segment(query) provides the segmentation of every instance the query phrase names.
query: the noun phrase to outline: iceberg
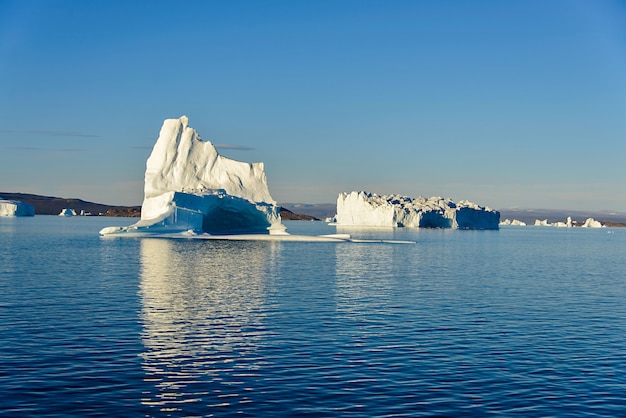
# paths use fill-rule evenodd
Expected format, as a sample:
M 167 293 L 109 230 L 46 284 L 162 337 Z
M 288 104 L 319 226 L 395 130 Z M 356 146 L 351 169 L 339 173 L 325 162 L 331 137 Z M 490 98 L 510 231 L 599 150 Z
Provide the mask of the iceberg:
M 502 226 L 526 226 L 526 223 L 522 221 L 515 219 L 511 220 L 509 219 L 505 219 L 505 220 L 500 222 L 499 225 Z
M 34 206 L 28 203 L 12 200 L 8 200 L 0 199 L 0 216 L 14 217 L 35 216 L 35 211 Z
M 414 198 L 398 195 L 385 195 L 381 196 L 363 191 L 353 191 L 349 193 L 340 193 L 337 200 L 337 213 L 335 217 L 335 224 L 343 226 L 407 227 L 425 228 L 482 229 L 498 230 L 499 225 L 500 213 L 487 207 L 483 207 L 463 199 L 457 203 L 451 200 L 438 197 L 432 197 L 428 199 L 422 197 Z
M 566 222 L 559 222 L 561 221 L 552 224 L 552 226 L 561 228 L 565 227 L 569 228 L 573 226 L 571 217 L 568 216 Z
M 359 239 L 352 239 L 349 234 L 303 235 L 292 235 L 286 232 L 279 213 L 280 208 L 270 195 L 263 164 L 241 162 L 221 156 L 210 141 L 203 141 L 195 130 L 188 126 L 188 118 L 184 115 L 178 119 L 168 119 L 164 121 L 157 140 L 146 163 L 144 194 L 140 220 L 134 224 L 126 227 L 111 226 L 99 230 L 102 236 L 152 237 L 211 240 L 232 240 L 332 242 L 387 243 L 414 244 L 414 241 Z
M 587 218 L 581 227 L 590 228 L 603 228 L 604 226 L 602 223 L 592 218 Z
M 160 234 L 167 233 L 208 234 L 228 234 L 261 233 L 277 235 L 286 234 L 279 213 L 279 208 L 269 192 L 263 163 L 249 163 L 236 161 L 220 155 L 210 141 L 203 141 L 195 130 L 188 125 L 188 118 L 184 115 L 178 119 L 168 119 L 164 121 L 160 133 L 146 164 L 144 194 L 140 221 L 128 227 L 110 227 L 100 230 L 101 235 L 128 233 Z
M 62 216 L 67 217 L 76 216 L 76 213 L 74 209 L 71 209 L 65 208 L 63 209 L 62 209 L 58 216 Z
M 567 228 L 574 227 L 576 223 L 572 218 L 568 216 L 565 223 L 560 221 L 553 223 L 549 223 L 547 219 L 543 220 L 536 219 L 534 225 L 537 226 L 551 226 L 556 227 Z M 584 223 L 579 226 L 586 228 L 599 228 L 606 227 L 602 223 L 592 218 L 587 218 Z

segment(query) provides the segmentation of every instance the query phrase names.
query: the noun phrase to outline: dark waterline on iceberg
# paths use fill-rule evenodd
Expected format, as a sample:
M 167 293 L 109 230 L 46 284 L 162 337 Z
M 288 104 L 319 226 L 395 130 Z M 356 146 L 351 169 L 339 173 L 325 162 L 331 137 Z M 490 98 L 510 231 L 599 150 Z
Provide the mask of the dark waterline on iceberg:
M 418 244 L 409 246 L 338 243 L 184 241 L 161 239 L 105 239 L 96 232 L 112 222 L 105 218 L 42 217 L 0 220 L 0 416 L 109 416 L 113 415 L 186 416 L 295 416 L 486 416 L 617 416 L 626 414 L 626 376 L 626 268 L 624 264 L 625 230 L 506 228 L 496 231 L 378 229 L 339 231 L 318 222 L 287 222 L 291 233 L 316 234 L 346 232 L 361 238 L 413 240 Z

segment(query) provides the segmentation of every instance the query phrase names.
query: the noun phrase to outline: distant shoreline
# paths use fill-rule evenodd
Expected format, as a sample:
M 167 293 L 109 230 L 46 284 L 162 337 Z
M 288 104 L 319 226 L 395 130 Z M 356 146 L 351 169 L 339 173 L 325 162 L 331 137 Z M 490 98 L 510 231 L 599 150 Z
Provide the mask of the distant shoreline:
M 0 198 L 10 200 L 17 200 L 32 204 L 35 208 L 35 215 L 58 215 L 62 210 L 67 208 L 74 209 L 77 214 L 83 213 L 88 216 L 141 217 L 141 206 L 131 206 L 111 205 L 91 202 L 76 198 L 66 198 L 23 193 L 7 192 L 0 192 Z M 596 219 L 607 227 L 626 227 L 626 213 L 618 212 L 550 209 L 506 208 L 508 209 L 498 209 L 501 215 L 500 219 L 516 219 L 532 225 L 536 219 L 542 220 L 547 219 L 550 223 L 564 221 L 570 216 L 576 223 L 581 224 L 589 217 Z M 334 203 L 311 204 L 303 203 L 279 203 L 281 217 L 285 220 L 322 220 L 334 216 L 336 212 L 336 207 Z
M 16 200 L 31 204 L 35 207 L 35 215 L 57 215 L 64 209 L 72 209 L 78 214 L 84 214 L 84 216 L 99 216 L 122 217 L 141 217 L 141 206 L 120 206 L 101 204 L 82 200 L 75 198 L 64 198 L 38 195 L 34 194 L 18 193 L 0 192 L 0 198 L 10 200 Z
M 15 200 L 31 204 L 35 207 L 35 215 L 57 215 L 64 209 L 72 209 L 79 215 L 88 216 L 129 217 L 141 217 L 141 206 L 120 206 L 103 204 L 91 202 L 75 198 L 65 198 L 32 194 L 7 192 L 0 192 L 0 199 Z M 282 219 L 287 220 L 319 220 L 317 217 L 306 214 L 296 213 L 288 209 L 281 207 L 280 212 Z

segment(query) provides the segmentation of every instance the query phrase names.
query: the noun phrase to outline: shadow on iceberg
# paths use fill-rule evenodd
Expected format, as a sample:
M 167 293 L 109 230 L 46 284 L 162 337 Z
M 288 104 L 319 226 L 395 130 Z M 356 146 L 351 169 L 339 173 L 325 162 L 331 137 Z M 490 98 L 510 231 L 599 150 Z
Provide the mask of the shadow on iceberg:
M 180 192 L 174 192 L 171 208 L 164 217 L 156 222 L 152 220 L 141 221 L 130 227 L 144 232 L 157 232 L 161 231 L 176 232 L 193 231 L 197 233 L 220 234 L 255 233 L 267 233 L 269 227 L 274 223 L 279 222 L 277 206 L 265 203 L 254 203 L 242 198 L 229 195 L 224 190 L 218 190 L 211 193 L 199 194 L 191 194 Z

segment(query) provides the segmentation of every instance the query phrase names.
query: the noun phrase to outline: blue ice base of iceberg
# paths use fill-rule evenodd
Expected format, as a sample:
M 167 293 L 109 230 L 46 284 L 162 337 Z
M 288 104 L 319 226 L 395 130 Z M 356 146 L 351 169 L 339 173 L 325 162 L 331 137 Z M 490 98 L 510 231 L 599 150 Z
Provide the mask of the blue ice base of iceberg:
M 109 227 L 100 231 L 100 235 L 119 234 L 165 234 L 180 233 L 191 231 L 197 234 L 236 234 L 251 233 L 258 234 L 279 233 L 283 230 L 278 213 L 279 209 L 276 205 L 262 202 L 258 203 L 251 202 L 245 199 L 229 195 L 222 190 L 214 190 L 206 193 L 194 193 L 176 192 L 172 193 L 171 201 L 167 204 L 160 215 L 152 219 L 142 219 L 138 222 L 128 227 Z
M 292 235 L 286 232 L 286 228 L 281 222 L 278 214 L 279 208 L 273 204 L 253 202 L 227 194 L 221 189 L 201 194 L 175 192 L 168 210 L 158 218 L 149 220 L 142 220 L 128 227 L 109 227 L 101 229 L 100 234 L 106 237 L 145 237 L 214 240 L 298 241 L 315 242 L 368 242 L 415 243 L 411 241 L 373 240 L 352 239 L 349 234 L 337 234 L 310 236 L 306 235 Z

